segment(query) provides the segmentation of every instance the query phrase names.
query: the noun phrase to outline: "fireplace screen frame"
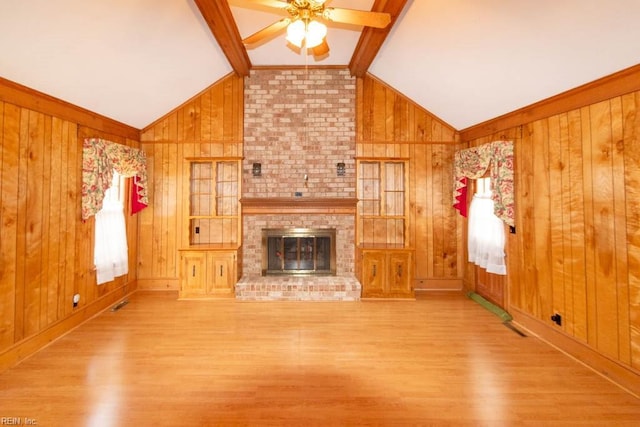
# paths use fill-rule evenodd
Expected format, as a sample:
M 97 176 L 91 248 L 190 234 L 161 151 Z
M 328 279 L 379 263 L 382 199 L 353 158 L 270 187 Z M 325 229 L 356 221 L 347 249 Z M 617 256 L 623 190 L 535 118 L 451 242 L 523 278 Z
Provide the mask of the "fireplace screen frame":
M 336 229 L 332 228 L 272 228 L 268 229 L 262 229 L 262 276 L 273 275 L 291 275 L 298 276 L 321 275 L 336 275 Z M 300 263 L 300 254 L 303 253 L 299 245 L 300 239 L 313 239 L 313 248 L 311 252 L 313 257 L 313 268 L 307 269 L 289 269 L 285 268 L 286 259 L 285 261 L 284 246 L 281 247 L 282 261 L 281 268 L 277 269 L 270 268 L 269 261 L 270 256 L 269 252 L 270 248 L 269 241 L 270 238 L 280 238 L 283 246 L 286 239 L 298 239 L 298 243 L 296 249 L 296 259 Z M 329 269 L 316 269 L 318 252 L 317 238 L 330 238 L 329 251 Z

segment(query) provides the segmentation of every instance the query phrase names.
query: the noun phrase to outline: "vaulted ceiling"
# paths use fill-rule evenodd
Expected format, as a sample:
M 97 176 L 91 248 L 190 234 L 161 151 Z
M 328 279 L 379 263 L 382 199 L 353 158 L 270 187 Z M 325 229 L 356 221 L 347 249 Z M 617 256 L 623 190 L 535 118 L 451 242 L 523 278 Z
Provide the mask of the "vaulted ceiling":
M 246 50 L 239 41 L 282 17 L 265 8 L 250 9 L 224 0 L 24 0 L 0 2 L 0 76 L 141 129 L 232 71 L 245 75 L 252 66 L 345 66 L 356 76 L 369 72 L 454 127 L 460 130 L 640 63 L 639 0 L 334 0 L 327 5 L 353 9 L 389 11 L 393 17 L 391 26 L 382 31 L 331 23 L 327 38 L 332 49 L 322 61 L 289 49 L 282 33 L 254 49 Z

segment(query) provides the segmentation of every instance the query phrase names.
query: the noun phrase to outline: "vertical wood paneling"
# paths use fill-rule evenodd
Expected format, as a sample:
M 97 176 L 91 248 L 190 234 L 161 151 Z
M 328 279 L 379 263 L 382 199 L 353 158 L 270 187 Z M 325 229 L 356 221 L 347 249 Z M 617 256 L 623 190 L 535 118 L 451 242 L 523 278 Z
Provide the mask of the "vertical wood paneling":
M 42 278 L 40 296 L 40 322 L 39 329 L 47 326 L 48 322 L 48 316 L 49 288 L 54 286 L 51 280 L 49 268 L 51 264 L 49 257 L 50 241 L 51 236 L 49 220 L 50 212 L 51 174 L 50 168 L 51 160 L 51 139 L 52 125 L 50 116 L 45 116 L 44 121 L 43 150 L 42 161 L 42 171 L 43 175 L 42 184 L 42 202 L 43 206 L 42 213 L 42 257 L 41 262 Z
M 627 226 L 626 235 L 627 249 L 628 285 L 629 302 L 628 307 L 623 308 L 628 310 L 630 326 L 629 331 L 631 358 L 631 366 L 640 370 L 640 91 L 622 97 L 622 122 L 624 138 L 624 170 L 626 205 L 626 218 Z M 626 285 L 623 280 L 620 286 Z
M 521 284 L 510 292 L 514 297 L 518 297 L 516 305 L 523 308 L 529 313 L 539 316 L 540 310 L 537 294 L 536 277 L 536 262 L 535 239 L 536 231 L 534 217 L 534 172 L 532 134 L 532 126 L 528 125 L 523 128 L 522 143 L 518 165 L 519 169 L 515 179 L 518 183 L 516 191 L 518 226 L 520 230 L 522 250 L 521 267 L 523 272 Z
M 1 151 L 2 167 L 1 171 L 0 216 L 0 266 L 1 270 L 0 279 L 0 348 L 4 349 L 13 344 L 17 330 L 17 313 L 22 311 L 16 304 L 18 295 L 17 276 L 17 263 L 18 255 L 16 250 L 18 231 L 18 193 L 19 147 L 20 135 L 19 130 L 21 113 L 19 108 L 7 103 L 2 103 L 2 140 Z
M 596 253 L 595 240 L 594 207 L 593 174 L 593 162 L 594 164 L 592 142 L 590 109 L 587 107 L 581 108 L 581 117 L 583 157 L 584 216 L 585 239 L 584 243 L 585 251 L 586 294 L 587 324 L 587 339 L 588 343 L 597 348 L 597 316 L 596 285 L 595 280 L 596 274 L 595 259 Z
M 28 153 L 29 129 L 29 110 L 23 108 L 20 112 L 20 117 L 19 122 L 20 132 L 18 140 L 18 168 L 15 172 L 18 177 L 17 188 L 17 238 L 15 250 L 17 256 L 15 261 L 16 269 L 16 297 L 15 340 L 18 341 L 25 337 L 25 327 L 26 309 L 26 305 L 30 303 L 26 296 L 28 289 L 25 279 L 25 271 L 27 248 L 27 220 L 26 207 L 28 175 L 27 176 Z
M 460 234 L 457 213 L 451 206 L 452 188 L 452 162 L 456 147 L 456 131 L 382 83 L 369 76 L 357 80 L 356 90 L 357 96 L 356 154 L 361 157 L 387 158 L 392 157 L 409 158 L 409 205 L 407 243 L 416 249 L 415 278 L 418 286 L 429 280 L 462 280 L 460 268 L 461 247 L 457 238 Z M 363 225 L 360 234 L 383 236 L 389 231 L 380 224 Z
M 434 203 L 433 194 L 434 183 L 433 164 L 431 161 L 433 158 L 433 145 L 429 144 L 426 149 L 423 167 L 425 171 L 426 179 L 423 183 L 426 191 L 428 192 L 427 199 L 427 203 L 426 216 L 421 219 L 426 223 L 426 241 L 427 245 L 423 253 L 426 257 L 420 259 L 418 249 L 416 253 L 416 260 L 421 259 L 425 262 L 426 271 L 421 272 L 425 275 L 417 275 L 421 268 L 417 267 L 416 277 L 435 277 L 434 264 L 436 254 L 434 250 L 435 243 L 434 224 Z M 421 186 L 419 183 L 415 183 L 415 187 Z M 415 167 L 421 167 L 417 163 Z M 414 162 L 409 165 L 413 166 Z
M 138 269 L 138 278 L 148 281 L 150 288 L 176 288 L 179 272 L 178 249 L 189 245 L 188 224 L 183 219 L 188 215 L 186 197 L 188 190 L 187 181 L 189 174 L 185 157 L 242 156 L 243 79 L 232 75 L 220 81 L 143 130 L 141 134 L 142 148 L 147 155 L 151 205 L 139 214 Z
M 567 262 L 571 265 L 571 280 L 572 284 L 571 293 L 572 304 L 566 308 L 572 318 L 566 321 L 573 327 L 573 336 L 582 341 L 588 341 L 586 277 L 585 222 L 583 172 L 584 159 L 582 145 L 582 139 L 581 114 L 580 110 L 568 111 L 568 138 L 570 158 L 569 166 L 570 172 L 570 193 L 569 197 L 571 206 L 570 219 L 571 224 L 566 237 L 570 242 L 571 250 L 571 256 Z M 567 328 L 567 332 L 571 334 L 571 330 Z
M 154 147 L 153 166 L 153 174 L 150 181 L 153 188 L 153 197 L 152 201 L 153 217 L 154 226 L 158 224 L 158 229 L 153 231 L 152 240 L 152 251 L 153 255 L 152 272 L 152 277 L 166 277 L 162 270 L 164 265 L 165 259 L 163 252 L 163 237 L 167 230 L 163 226 L 164 215 L 163 214 L 163 201 L 164 197 L 163 190 L 163 184 L 165 177 L 163 167 L 163 157 L 165 144 L 159 144 Z
M 62 169 L 63 127 L 63 121 L 54 117 L 52 120 L 52 127 L 50 143 L 51 152 L 49 164 L 47 166 L 47 172 L 50 176 L 50 188 L 48 193 L 49 201 L 49 215 L 48 224 L 49 230 L 61 230 L 61 214 L 62 210 L 61 195 L 61 188 L 62 174 L 56 172 Z M 61 233 L 57 232 L 48 232 L 49 240 L 47 270 L 48 287 L 47 288 L 47 312 L 46 321 L 48 325 L 58 320 L 59 309 L 58 305 L 59 301 L 59 297 L 63 292 L 60 285 L 63 283 L 60 278 L 61 265 L 60 260 Z
M 595 278 L 596 325 L 597 345 L 599 350 L 610 357 L 617 358 L 618 352 L 618 329 L 610 326 L 617 323 L 617 286 L 615 286 L 615 234 L 612 166 L 611 116 L 610 103 L 606 101 L 591 106 L 591 120 L 593 181 L 594 236 L 595 252 L 594 256 L 596 273 Z M 603 233 L 603 229 L 609 232 Z
M 444 234 L 444 222 L 443 220 L 445 207 L 442 202 L 446 197 L 443 193 L 443 186 L 444 180 L 442 162 L 443 162 L 442 153 L 442 145 L 433 145 L 432 150 L 431 165 L 432 187 L 431 185 L 433 212 L 433 258 L 433 273 L 434 277 L 444 277 L 444 259 L 445 253 L 444 251 L 445 241 L 448 237 Z M 448 178 L 447 182 L 451 187 L 451 180 Z M 451 206 L 445 209 L 452 211 Z
M 551 208 L 550 204 L 551 194 L 549 170 L 550 170 L 548 137 L 548 120 L 541 120 L 533 123 L 532 145 L 533 149 L 533 178 L 534 188 L 533 193 L 535 200 L 533 208 L 535 235 L 536 265 L 535 275 L 536 285 L 540 291 L 538 300 L 539 310 L 538 315 L 548 319 L 553 314 L 552 305 L 551 250 L 551 231 L 550 227 L 551 221 Z
M 551 260 L 551 302 L 550 311 L 552 314 L 561 310 L 565 307 L 564 282 L 564 258 L 563 217 L 562 192 L 554 192 L 550 187 L 550 212 L 549 216 L 550 220 L 550 244 L 549 249 Z M 562 146 L 560 134 L 560 116 L 555 116 L 548 119 L 548 140 L 558 142 L 549 144 L 549 176 L 550 186 L 554 188 L 562 188 L 562 176 L 564 165 L 562 162 Z
M 36 333 L 40 328 L 40 320 L 43 283 L 42 282 L 42 252 L 44 239 L 42 221 L 42 212 L 43 208 L 42 197 L 43 170 L 42 155 L 42 135 L 43 129 L 41 120 L 42 115 L 35 112 L 29 111 L 26 173 L 27 177 L 26 196 L 24 211 L 26 218 L 25 230 L 26 236 L 25 250 L 24 277 L 25 288 L 24 295 L 24 336 L 29 336 Z
M 42 254 L 43 228 L 42 221 L 43 201 L 42 186 L 44 178 L 43 173 L 44 118 L 41 114 L 30 110 L 27 128 L 27 161 L 26 166 L 27 170 L 26 203 L 24 211 L 26 215 L 26 249 L 25 272 L 25 319 L 24 330 L 25 336 L 29 336 L 37 332 L 40 328 L 40 309 L 42 282 Z
M 416 277 L 420 278 L 429 277 L 427 268 L 430 263 L 426 262 L 418 262 L 418 260 L 427 260 L 432 259 L 430 255 L 431 248 L 427 241 L 429 235 L 427 229 L 427 225 L 431 222 L 426 221 L 427 215 L 427 211 L 429 207 L 427 185 L 423 185 L 414 187 L 414 196 L 411 205 L 410 220 L 415 226 L 411 228 L 411 238 L 408 243 L 413 247 L 418 248 L 425 248 L 420 253 L 423 258 L 416 256 Z M 411 156 L 416 167 L 410 167 L 411 183 L 424 182 L 428 179 L 426 167 L 426 150 L 428 146 L 424 144 L 415 144 L 412 146 L 413 152 Z
M 524 124 L 519 137 L 513 128 L 502 132 L 514 135 L 516 159 L 516 234 L 509 237 L 507 247 L 509 296 L 508 305 L 526 313 L 586 344 L 606 358 L 637 369 L 640 364 L 640 273 L 640 179 L 640 157 L 639 153 L 640 113 L 637 109 L 640 93 L 636 92 Z M 554 313 L 562 314 L 563 326 L 555 325 L 549 318 Z M 489 141 L 479 138 L 468 143 L 473 145 Z
M 185 228 L 178 220 L 178 211 L 181 204 L 181 199 L 178 194 L 178 182 L 175 180 L 169 180 L 166 184 L 166 235 L 164 240 L 166 248 L 166 267 L 164 273 L 165 277 L 170 277 L 173 272 L 178 270 L 178 264 L 179 232 Z M 178 146 L 174 144 L 168 144 L 166 148 L 166 163 L 165 170 L 169 176 L 182 176 L 178 174 L 178 167 L 179 163 Z
M 0 158 L 0 360 L 3 367 L 65 332 L 63 325 L 73 325 L 78 313 L 72 304 L 73 293 L 81 293 L 79 309 L 102 304 L 99 299 L 107 293 L 126 285 L 130 278 L 126 277 L 100 287 L 96 285 L 93 261 L 93 220 L 82 222 L 80 218 L 81 194 L 82 146 L 81 138 L 88 135 L 106 135 L 102 131 L 79 127 L 77 123 L 58 117 L 56 111 L 37 111 L 7 102 L 0 103 L 0 139 L 2 143 Z M 40 94 L 25 89 L 18 101 L 39 107 Z M 75 114 L 70 106 L 64 116 L 71 116 Z M 135 253 L 136 239 L 129 243 Z M 132 145 L 137 146 L 140 142 L 131 140 Z M 132 130 L 127 127 L 123 132 L 127 134 Z M 110 123 L 109 129 L 119 128 Z M 136 219 L 129 219 L 129 225 Z
M 143 144 L 142 148 L 145 152 L 147 159 L 148 188 L 149 206 L 138 213 L 138 227 L 139 231 L 138 244 L 138 252 L 137 273 L 139 279 L 143 279 L 153 277 L 152 264 L 154 258 L 152 249 L 153 221 L 155 208 L 154 204 L 155 196 L 153 181 L 152 180 L 156 173 L 154 166 L 155 148 L 154 144 Z
M 570 152 L 568 124 L 568 118 L 567 114 L 562 114 L 558 116 L 558 127 L 559 154 L 560 176 L 561 190 L 559 196 L 559 212 L 562 212 L 561 216 L 561 234 L 555 233 L 554 241 L 559 243 L 561 252 L 554 262 L 558 262 L 562 267 L 561 280 L 563 288 L 555 290 L 557 297 L 554 296 L 554 311 L 561 311 L 567 308 L 573 307 L 572 258 L 572 240 L 565 237 L 570 233 L 572 208 L 571 201 L 571 177 Z M 565 331 L 574 331 L 574 316 L 568 316 L 562 326 Z
M 630 329 L 628 326 L 630 321 L 629 314 L 629 293 L 628 278 L 629 274 L 627 263 L 628 257 L 626 235 L 627 226 L 626 219 L 626 205 L 624 159 L 624 142 L 622 106 L 622 101 L 619 97 L 611 100 L 610 104 L 611 112 L 612 170 L 614 211 L 612 218 L 615 229 L 614 246 L 615 277 L 613 279 L 617 293 L 615 302 L 618 327 L 617 358 L 627 364 L 631 363 Z

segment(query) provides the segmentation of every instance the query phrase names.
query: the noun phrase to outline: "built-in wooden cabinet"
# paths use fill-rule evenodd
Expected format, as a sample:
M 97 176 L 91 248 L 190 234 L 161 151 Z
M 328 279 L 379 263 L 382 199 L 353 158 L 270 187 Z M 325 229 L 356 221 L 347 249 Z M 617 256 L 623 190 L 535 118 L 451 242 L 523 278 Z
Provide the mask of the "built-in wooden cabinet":
M 221 247 L 210 247 L 199 249 L 185 249 L 180 251 L 180 298 L 196 298 L 229 297 L 234 296 L 234 289 L 237 278 L 237 248 L 228 248 Z
M 381 248 L 359 249 L 362 260 L 362 272 L 361 276 L 362 292 L 362 298 L 373 298 L 377 297 L 388 298 L 410 298 L 414 297 L 412 286 L 412 280 L 413 252 L 411 249 L 387 247 Z
M 358 205 L 356 222 L 357 226 L 356 274 L 362 285 L 362 297 L 401 298 L 413 297 L 412 281 L 414 265 L 413 260 L 413 250 L 405 244 L 408 224 L 408 159 L 390 158 L 357 158 L 357 185 Z
M 180 250 L 180 298 L 207 298 L 233 296 L 235 284 L 239 277 L 238 257 L 241 238 L 241 213 L 239 200 L 241 191 L 241 159 L 236 157 L 223 157 L 219 158 L 186 158 L 189 173 L 184 192 L 188 195 L 188 203 L 184 205 L 188 240 L 187 244 Z

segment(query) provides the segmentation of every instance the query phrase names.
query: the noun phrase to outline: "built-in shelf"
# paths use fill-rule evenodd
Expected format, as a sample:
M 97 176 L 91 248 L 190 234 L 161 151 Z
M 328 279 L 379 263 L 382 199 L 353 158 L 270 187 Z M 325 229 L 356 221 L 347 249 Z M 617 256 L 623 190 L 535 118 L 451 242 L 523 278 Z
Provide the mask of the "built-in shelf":
M 277 197 L 271 198 L 241 198 L 242 214 L 344 214 L 356 214 L 357 198 L 322 198 L 301 197 L 299 198 Z

